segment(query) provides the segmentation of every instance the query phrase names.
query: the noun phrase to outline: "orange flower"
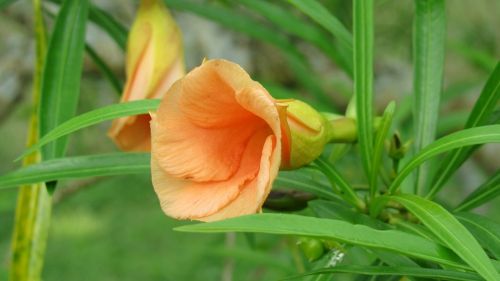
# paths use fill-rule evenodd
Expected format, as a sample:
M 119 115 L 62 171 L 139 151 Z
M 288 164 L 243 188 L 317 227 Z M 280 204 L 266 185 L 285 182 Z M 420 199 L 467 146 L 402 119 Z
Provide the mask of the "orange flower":
M 142 0 L 138 12 L 136 19 L 130 31 L 127 48 L 126 72 L 127 80 L 121 100 L 123 102 L 144 99 L 161 98 L 175 81 L 185 74 L 184 66 L 181 33 L 161 0 Z M 128 151 L 150 151 L 150 138 L 149 115 L 140 115 L 121 118 L 114 121 L 108 133 L 109 137 L 115 142 L 120 149 Z
M 156 114 L 152 114 L 151 128 L 152 136 L 152 181 L 164 212 L 174 218 L 210 221 L 259 212 L 278 172 L 281 160 L 282 136 L 279 111 L 279 106 L 260 84 L 252 80 L 246 72 L 236 64 L 223 60 L 211 60 L 205 62 L 173 85 L 164 98 Z

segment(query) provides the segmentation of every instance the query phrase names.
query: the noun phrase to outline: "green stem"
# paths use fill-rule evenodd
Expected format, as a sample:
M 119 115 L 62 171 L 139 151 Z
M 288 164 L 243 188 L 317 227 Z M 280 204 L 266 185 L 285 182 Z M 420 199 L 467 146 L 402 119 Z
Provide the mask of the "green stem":
M 41 279 L 43 265 L 51 213 L 51 198 L 44 184 L 35 184 L 20 187 L 16 209 L 15 222 L 12 243 L 12 252 L 9 278 L 13 281 L 36 281 Z M 36 41 L 36 63 L 34 77 L 32 114 L 29 128 L 27 144 L 28 148 L 37 142 L 39 137 L 38 130 L 38 115 L 37 110 L 40 97 L 40 90 L 41 74 L 43 66 L 46 49 L 46 33 L 43 20 L 40 0 L 33 0 Z M 40 157 L 39 153 L 33 153 L 24 159 L 23 165 L 29 165 L 40 161 Z
M 328 120 L 331 126 L 330 130 L 328 132 L 328 137 L 329 143 L 353 143 L 358 141 L 357 123 L 356 119 L 347 117 L 340 116 L 333 114 L 322 112 L 321 114 Z M 382 117 L 374 117 L 373 120 L 373 126 L 372 124 L 373 132 L 376 133 L 380 126 Z

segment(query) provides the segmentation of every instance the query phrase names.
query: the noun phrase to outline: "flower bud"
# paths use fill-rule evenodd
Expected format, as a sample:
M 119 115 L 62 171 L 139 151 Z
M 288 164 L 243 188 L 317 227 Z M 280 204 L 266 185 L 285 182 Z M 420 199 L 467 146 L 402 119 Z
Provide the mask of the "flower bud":
M 128 38 L 127 46 L 126 69 L 127 80 L 120 102 L 125 102 L 143 99 L 161 98 L 175 81 L 184 76 L 185 71 L 184 66 L 182 42 L 181 33 L 162 0 L 142 0 Z M 118 119 L 113 122 L 108 134 L 113 141 L 124 151 L 150 151 L 150 138 L 149 115 L 145 114 L 137 116 L 130 116 Z
M 284 128 L 283 137 L 283 153 L 281 169 L 295 169 L 305 165 L 311 162 L 323 153 L 324 145 L 329 142 L 330 136 L 331 124 L 324 116 L 307 104 L 298 100 L 278 100 L 277 104 L 282 122 L 282 128 Z
M 391 139 L 390 141 L 389 152 L 389 156 L 390 158 L 399 160 L 399 159 L 403 158 L 407 151 L 410 149 L 411 141 L 409 141 L 403 144 L 400 137 L 398 133 L 395 133 Z

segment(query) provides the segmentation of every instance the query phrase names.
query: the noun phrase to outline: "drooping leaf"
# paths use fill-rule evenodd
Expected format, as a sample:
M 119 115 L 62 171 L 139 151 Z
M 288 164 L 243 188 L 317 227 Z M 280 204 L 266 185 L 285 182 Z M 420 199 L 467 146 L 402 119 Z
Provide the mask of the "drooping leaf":
M 79 130 L 102 122 L 118 118 L 132 115 L 143 114 L 156 110 L 160 103 L 160 100 L 152 99 L 145 100 L 141 100 L 109 105 L 85 113 L 72 118 L 61 124 L 43 136 L 39 141 L 20 156 L 21 157 L 39 149 L 45 145 L 62 137 Z
M 493 114 L 500 98 L 500 62 L 498 62 L 485 85 L 469 116 L 464 128 L 471 128 L 484 125 L 489 124 Z M 471 147 L 463 147 L 459 148 L 448 155 L 443 160 L 435 175 L 432 180 L 432 186 L 427 197 L 430 198 L 437 194 L 442 187 L 453 174 L 470 156 L 477 146 L 473 146 Z
M 10 173 L 0 176 L 0 189 L 18 186 L 24 184 L 28 184 L 65 179 L 81 178 L 97 176 L 102 176 L 139 173 L 150 173 L 150 153 L 112 153 L 110 154 L 104 154 L 59 158 L 45 161 L 25 167 L 19 169 Z
M 417 153 L 434 140 L 436 132 L 443 76 L 445 49 L 446 17 L 444 0 L 415 0 L 415 6 L 414 29 L 413 38 L 414 82 L 413 89 L 414 105 L 413 109 L 414 121 L 414 139 L 413 143 L 415 152 Z M 422 193 L 424 186 L 424 180 L 428 175 L 428 165 L 424 164 L 416 168 L 415 187 L 415 193 Z
M 373 0 L 354 0 L 353 5 L 353 10 L 354 14 L 353 18 L 354 58 L 354 91 L 356 108 L 357 122 L 358 139 L 363 167 L 366 177 L 370 178 L 373 153 L 373 57 Z
M 424 148 L 418 153 L 411 158 L 411 159 L 400 171 L 389 188 L 389 193 L 394 193 L 406 177 L 410 174 L 412 170 L 425 161 L 432 157 L 457 148 L 479 144 L 488 143 L 496 143 L 500 142 L 500 125 L 489 125 L 487 126 L 476 127 L 459 131 L 440 138 Z
M 431 201 L 415 195 L 407 194 L 391 196 L 391 199 L 401 204 L 405 207 L 413 214 L 437 237 L 473 268 L 483 277 L 489 281 L 500 280 L 500 276 L 484 251 L 478 242 L 470 232 L 450 213 L 441 206 Z
M 455 210 L 457 212 L 463 211 L 467 211 L 482 205 L 483 204 L 498 197 L 500 194 L 500 170 L 496 170 L 498 171 L 489 179 L 463 200 L 457 207 Z
M 500 259 L 500 224 L 486 217 L 471 213 L 462 212 L 455 214 L 459 221 L 463 223 L 469 230 L 478 240 L 483 247 L 487 249 L 498 259 Z
M 317 270 L 303 274 L 286 278 L 285 280 L 289 280 L 312 275 L 325 274 L 346 273 L 376 276 L 405 276 L 427 278 L 443 280 L 448 280 L 471 281 L 475 280 L 479 281 L 483 279 L 478 275 L 474 273 L 448 270 L 417 267 L 389 266 L 375 266 L 341 265 L 332 268 L 328 268 Z
M 257 215 L 250 215 L 214 222 L 188 225 L 179 227 L 175 229 L 179 231 L 208 233 L 229 232 L 250 232 L 287 235 L 294 235 L 334 239 L 340 242 L 372 248 L 386 250 L 403 254 L 409 256 L 459 268 L 465 269 L 469 267 L 463 265 L 456 255 L 446 248 L 421 237 L 395 230 L 378 230 L 362 225 L 355 225 L 339 220 L 324 219 L 294 215 L 284 214 L 259 214 Z

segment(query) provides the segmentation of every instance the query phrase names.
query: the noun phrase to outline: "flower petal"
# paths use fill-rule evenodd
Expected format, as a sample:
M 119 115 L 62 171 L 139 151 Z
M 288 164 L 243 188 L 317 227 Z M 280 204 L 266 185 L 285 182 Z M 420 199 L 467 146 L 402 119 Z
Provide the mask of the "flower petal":
M 157 117 L 152 125 L 157 133 L 154 139 L 155 153 L 160 167 L 170 175 L 199 182 L 208 181 L 219 181 L 226 180 L 237 171 L 246 144 L 252 135 L 261 130 L 266 130 L 271 134 L 269 127 L 265 120 L 254 114 L 238 103 L 238 97 L 245 101 L 250 108 L 264 110 L 270 113 L 274 110 L 277 117 L 277 112 L 271 99 L 262 99 L 263 90 L 259 83 L 254 83 L 244 71 L 235 64 L 223 61 L 217 64 L 212 61 L 206 63 L 194 70 L 183 79 L 173 85 L 157 111 Z M 223 77 L 219 75 L 221 65 L 229 65 L 223 71 L 233 70 Z M 267 112 L 265 118 L 270 119 Z M 225 79 L 232 79 L 229 83 Z M 237 90 L 230 88 L 234 86 Z
M 258 176 L 241 188 L 241 191 L 236 199 L 217 212 L 208 216 L 196 218 L 197 220 L 209 222 L 243 215 L 252 214 L 259 212 L 272 187 L 272 182 L 277 174 L 279 166 L 279 154 L 275 146 L 273 149 L 273 137 L 269 136 L 266 140 L 263 148 L 262 153 Z
M 240 194 L 240 190 L 246 189 L 249 184 L 254 183 L 269 182 L 269 173 L 268 169 L 259 172 L 259 169 L 263 166 L 262 162 L 269 162 L 270 146 L 269 136 L 266 139 L 265 132 L 262 132 L 253 136 L 245 149 L 240 166 L 236 174 L 227 181 L 205 182 L 195 182 L 174 177 L 163 171 L 158 164 L 158 160 L 153 149 L 152 158 L 152 179 L 155 190 L 160 200 L 163 211 L 170 216 L 181 219 L 206 217 L 215 213 L 235 199 Z M 261 195 L 266 194 L 264 190 L 254 195 Z M 254 210 L 261 206 L 255 203 Z M 257 202 L 255 200 L 248 203 Z

